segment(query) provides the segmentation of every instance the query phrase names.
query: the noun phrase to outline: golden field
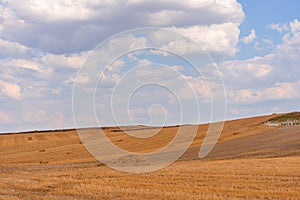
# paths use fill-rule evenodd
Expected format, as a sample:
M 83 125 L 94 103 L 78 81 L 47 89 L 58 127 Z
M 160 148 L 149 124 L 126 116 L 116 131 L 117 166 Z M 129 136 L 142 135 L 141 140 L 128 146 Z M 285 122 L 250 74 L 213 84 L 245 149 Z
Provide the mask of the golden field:
M 205 159 L 198 159 L 198 152 L 209 125 L 199 125 L 197 134 L 190 148 L 179 160 L 166 168 L 154 172 L 142 174 L 133 174 L 116 171 L 100 163 L 92 157 L 82 144 L 75 130 L 6 134 L 0 135 L 0 199 L 300 199 L 300 126 L 282 127 L 273 127 L 260 124 L 274 116 L 266 116 L 227 121 L 217 144 Z M 114 127 L 103 129 L 113 143 L 127 150 L 135 152 L 150 152 L 162 147 L 171 141 L 179 127 L 166 127 L 158 134 L 147 139 L 130 137 Z M 127 127 L 143 135 L 144 127 Z M 92 128 L 84 131 L 94 131 Z

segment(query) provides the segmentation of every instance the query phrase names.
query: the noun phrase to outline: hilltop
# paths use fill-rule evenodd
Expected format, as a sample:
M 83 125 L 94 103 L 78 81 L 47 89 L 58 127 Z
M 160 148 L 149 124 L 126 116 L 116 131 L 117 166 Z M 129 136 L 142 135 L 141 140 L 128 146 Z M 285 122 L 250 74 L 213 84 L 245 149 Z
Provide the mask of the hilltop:
M 274 117 L 266 121 L 273 122 L 282 122 L 290 120 L 293 121 L 291 120 L 296 120 L 300 121 L 300 112 L 294 112 L 290 113 L 282 114 L 281 115 Z
M 272 126 L 281 125 L 286 126 L 299 125 L 300 123 L 300 112 L 293 112 L 291 113 L 287 113 L 279 115 L 267 120 L 268 121 L 263 122 L 263 124 L 268 125 L 274 125 Z

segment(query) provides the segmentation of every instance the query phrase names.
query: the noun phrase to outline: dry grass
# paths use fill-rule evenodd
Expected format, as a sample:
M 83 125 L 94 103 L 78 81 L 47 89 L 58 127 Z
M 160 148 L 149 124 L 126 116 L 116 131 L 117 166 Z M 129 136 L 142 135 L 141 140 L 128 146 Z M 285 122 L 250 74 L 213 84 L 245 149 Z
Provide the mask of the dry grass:
M 39 133 L 0 135 L 0 199 L 295 199 L 299 198 L 300 178 L 300 131 L 299 126 L 291 127 L 270 127 L 259 125 L 273 116 L 258 117 L 231 121 L 226 123 L 219 142 L 205 160 L 198 160 L 197 155 L 208 125 L 200 125 L 195 139 L 190 149 L 182 157 L 179 161 L 164 169 L 151 173 L 137 175 L 115 171 L 97 162 L 85 149 L 75 130 Z M 104 130 L 114 143 L 130 151 L 148 152 L 159 148 L 170 141 L 174 136 L 178 127 L 164 128 L 160 133 L 149 140 L 133 138 L 121 132 L 116 128 L 108 128 Z M 144 128 L 133 131 L 143 134 Z M 137 129 L 137 127 L 129 127 L 129 129 Z M 85 131 L 94 131 L 94 129 L 88 129 Z
M 219 161 L 187 161 L 178 162 L 162 170 L 153 173 L 138 175 L 123 173 L 113 170 L 105 166 L 90 165 L 82 166 L 45 166 L 38 168 L 10 168 L 2 169 L 1 175 L 0 192 L 2 199 L 217 199 L 239 199 L 243 198 L 252 199 L 296 199 L 299 197 L 300 177 L 300 157 L 293 157 L 291 158 L 255 159 L 246 159 Z

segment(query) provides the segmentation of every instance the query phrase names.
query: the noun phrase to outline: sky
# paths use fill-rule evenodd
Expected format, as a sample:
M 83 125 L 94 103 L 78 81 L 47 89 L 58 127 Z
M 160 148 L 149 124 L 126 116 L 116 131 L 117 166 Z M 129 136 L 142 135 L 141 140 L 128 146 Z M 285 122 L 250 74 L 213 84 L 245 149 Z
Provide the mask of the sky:
M 234 0 L 189 0 L 185 1 L 157 0 L 152 1 L 140 0 L 80 0 L 58 0 L 50 1 L 44 0 L 14 1 L 0 0 L 0 133 L 22 131 L 67 128 L 82 126 L 143 124 L 150 125 L 198 123 L 222 119 L 230 119 L 274 113 L 299 111 L 300 89 L 300 26 L 299 1 L 293 0 L 282 1 Z M 200 70 L 199 74 L 187 60 L 192 60 Z M 217 93 L 224 87 L 224 94 Z M 223 103 L 227 108 L 217 107 Z M 217 117 L 212 117 L 214 112 L 218 112 Z M 152 30 L 143 27 L 157 27 Z M 210 109 L 215 102 L 215 109 Z M 158 48 L 146 49 L 154 46 Z M 161 48 L 169 51 L 158 50 Z

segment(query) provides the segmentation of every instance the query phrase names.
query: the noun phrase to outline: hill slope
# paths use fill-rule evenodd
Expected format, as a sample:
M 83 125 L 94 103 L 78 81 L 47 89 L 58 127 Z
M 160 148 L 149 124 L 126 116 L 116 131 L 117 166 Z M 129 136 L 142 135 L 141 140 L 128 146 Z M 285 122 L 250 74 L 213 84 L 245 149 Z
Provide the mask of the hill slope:
M 75 130 L 0 135 L 0 199 L 104 199 L 295 199 L 299 198 L 300 168 L 300 126 L 282 127 L 274 127 L 261 125 L 262 122 L 274 117 L 274 115 L 235 120 L 226 122 L 221 136 L 217 144 L 204 160 L 199 160 L 197 156 L 207 129 L 209 125 L 199 125 L 197 135 L 188 151 L 175 163 L 168 167 L 152 173 L 138 175 L 120 172 L 111 169 L 99 163 L 89 154 L 81 143 Z M 123 133 L 119 128 L 112 127 L 104 129 L 108 137 L 116 144 L 127 150 L 141 152 L 149 152 L 161 147 L 171 141 L 179 127 L 170 127 L 162 129 L 160 133 L 147 140 L 142 138 L 137 139 Z M 127 130 L 140 134 L 149 134 L 146 132 L 154 127 L 126 127 Z M 88 132 L 92 132 L 96 129 L 84 129 Z
M 285 156 L 300 156 L 300 131 L 299 126 L 283 127 L 267 127 L 260 123 L 274 117 L 275 116 L 267 116 L 257 117 L 235 120 L 226 122 L 219 141 L 213 150 L 205 159 L 249 158 L 267 158 Z M 11 164 L 18 165 L 27 165 L 47 163 L 48 164 L 94 162 L 96 161 L 87 151 L 81 142 L 75 130 L 63 131 L 39 132 L 23 134 L 12 134 L 0 135 L 0 145 L 1 149 L 0 156 L 0 161 L 1 165 Z M 124 133 L 115 127 L 103 129 L 112 142 L 127 150 L 134 152 L 150 152 L 162 147 L 170 142 L 176 134 L 179 127 L 170 127 L 162 129 L 160 133 L 148 139 L 132 137 Z M 204 137 L 208 128 L 208 124 L 198 125 L 198 132 L 191 146 L 181 159 L 188 160 L 197 159 L 198 153 Z M 128 127 L 127 129 L 138 134 L 146 133 L 149 127 Z M 96 129 L 86 129 L 87 132 L 92 132 Z

